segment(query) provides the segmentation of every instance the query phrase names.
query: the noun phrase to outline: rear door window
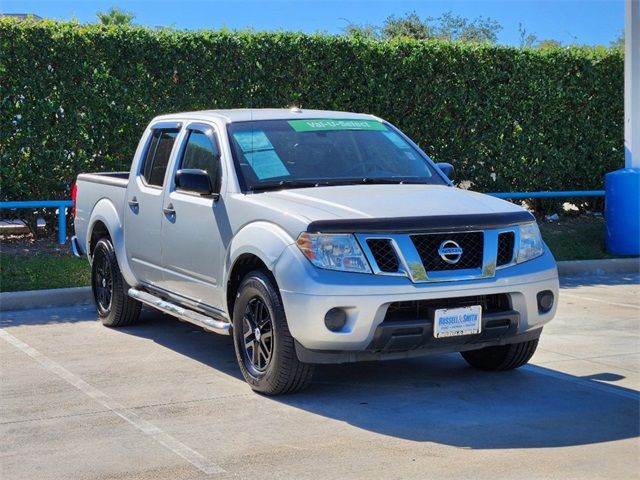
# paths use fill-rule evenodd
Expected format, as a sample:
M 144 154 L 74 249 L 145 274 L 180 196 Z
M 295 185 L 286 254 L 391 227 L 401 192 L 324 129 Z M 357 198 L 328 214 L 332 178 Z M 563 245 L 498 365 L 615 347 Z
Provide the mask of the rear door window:
M 141 175 L 147 185 L 151 186 L 162 187 L 166 171 L 175 140 L 178 133 L 177 129 L 166 130 L 162 129 L 158 129 L 153 131 L 152 137 L 145 155 Z

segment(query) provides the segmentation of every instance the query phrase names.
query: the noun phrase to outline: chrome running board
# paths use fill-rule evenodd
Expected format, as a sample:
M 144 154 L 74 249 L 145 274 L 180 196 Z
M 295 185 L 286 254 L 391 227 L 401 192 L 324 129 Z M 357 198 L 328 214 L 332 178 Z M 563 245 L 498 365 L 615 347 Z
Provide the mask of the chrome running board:
M 131 287 L 128 291 L 129 296 L 143 303 L 170 315 L 174 316 L 181 320 L 189 322 L 205 329 L 219 334 L 228 335 L 229 331 L 230 323 L 215 319 L 192 310 L 187 309 L 183 307 L 146 292 Z

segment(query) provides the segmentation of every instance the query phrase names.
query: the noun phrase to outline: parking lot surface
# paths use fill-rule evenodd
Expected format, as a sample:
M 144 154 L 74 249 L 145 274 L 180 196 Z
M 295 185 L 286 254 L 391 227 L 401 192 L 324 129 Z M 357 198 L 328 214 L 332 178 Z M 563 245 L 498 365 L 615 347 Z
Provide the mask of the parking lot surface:
M 312 478 L 423 479 L 427 478 L 636 479 L 640 470 L 640 341 L 640 275 L 563 278 L 558 317 L 547 327 L 531 364 L 513 372 L 487 373 L 473 370 L 456 354 L 397 361 L 319 367 L 311 388 L 298 395 L 270 398 L 254 394 L 242 380 L 230 340 L 149 310 L 139 325 L 116 330 L 102 327 L 91 306 L 5 312 L 0 317 L 1 384 L 0 389 L 0 479 L 83 479 Z

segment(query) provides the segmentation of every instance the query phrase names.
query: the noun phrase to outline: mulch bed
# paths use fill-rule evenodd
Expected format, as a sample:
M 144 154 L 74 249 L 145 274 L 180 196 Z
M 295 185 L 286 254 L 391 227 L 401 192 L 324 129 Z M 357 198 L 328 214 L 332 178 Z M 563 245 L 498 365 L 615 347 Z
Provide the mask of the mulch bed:
M 46 254 L 51 255 L 66 256 L 71 254 L 69 243 L 62 245 L 58 244 L 55 238 L 49 237 L 34 238 L 33 234 L 2 234 L 0 237 L 0 252 L 15 255 L 31 256 L 37 254 Z

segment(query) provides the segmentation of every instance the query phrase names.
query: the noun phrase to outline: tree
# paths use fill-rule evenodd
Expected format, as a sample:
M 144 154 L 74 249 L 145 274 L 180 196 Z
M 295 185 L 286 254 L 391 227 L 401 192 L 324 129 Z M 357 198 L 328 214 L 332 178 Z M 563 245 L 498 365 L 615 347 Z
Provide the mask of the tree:
M 562 44 L 560 41 L 553 39 L 538 40 L 538 37 L 536 33 L 529 33 L 520 22 L 518 28 L 520 39 L 520 47 L 525 48 L 547 49 L 554 48 L 561 48 Z
M 429 24 L 432 19 L 428 18 L 424 22 L 415 12 L 411 12 L 402 17 L 389 16 L 385 21 L 381 29 L 381 36 L 384 38 L 407 37 L 422 40 L 432 38 L 435 36 L 431 26 Z
M 459 41 L 467 43 L 489 43 L 494 44 L 497 40 L 497 35 L 502 29 L 500 23 L 490 18 L 478 17 L 472 21 L 460 16 L 448 12 L 436 19 L 430 19 L 436 22 L 435 32 L 437 38 L 444 40 L 455 41 Z
M 380 37 L 379 28 L 375 26 L 367 24 L 365 25 L 360 25 L 349 22 L 343 31 L 349 36 L 362 38 L 379 39 Z
M 609 44 L 613 48 L 624 48 L 625 42 L 624 29 L 618 36 L 618 37 Z
M 382 26 L 362 25 L 349 24 L 344 30 L 348 35 L 382 39 L 388 39 L 402 37 L 420 40 L 433 39 L 471 43 L 495 43 L 497 39 L 497 33 L 503 28 L 498 22 L 489 18 L 479 17 L 472 21 L 449 12 L 445 13 L 439 17 L 427 17 L 423 19 L 414 11 L 399 17 L 392 15 L 387 18 Z
M 536 48 L 539 49 L 543 49 L 560 48 L 562 47 L 562 43 L 560 41 L 552 39 L 547 39 L 541 41 L 537 43 Z
M 130 25 L 135 17 L 135 14 L 121 10 L 116 7 L 112 7 L 106 12 L 97 12 L 97 16 L 100 22 L 104 25 Z
M 537 41 L 537 35 L 534 33 L 529 33 L 524 27 L 522 23 L 519 23 L 518 28 L 520 39 L 520 48 L 532 48 Z

